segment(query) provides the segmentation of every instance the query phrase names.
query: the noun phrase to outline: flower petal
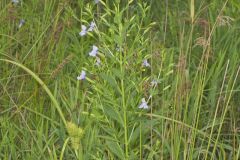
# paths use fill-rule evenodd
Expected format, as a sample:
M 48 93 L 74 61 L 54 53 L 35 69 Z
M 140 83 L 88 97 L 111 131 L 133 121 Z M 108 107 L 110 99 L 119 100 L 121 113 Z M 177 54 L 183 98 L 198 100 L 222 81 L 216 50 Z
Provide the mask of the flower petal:
M 79 31 L 79 34 L 81 37 L 86 35 L 87 33 L 87 27 L 84 25 L 81 26 L 82 29 L 80 33 Z
M 96 25 L 94 21 L 93 20 L 90 24 L 90 26 L 88 30 L 89 32 L 90 30 L 90 32 L 94 30 Z
M 86 71 L 82 70 L 81 73 L 77 78 L 77 80 L 84 80 L 86 77 Z
M 146 101 L 145 102 L 145 98 L 142 98 L 141 103 L 138 108 L 143 109 L 148 109 L 149 108 Z
M 98 47 L 94 45 L 93 46 L 91 53 L 90 51 L 89 54 L 90 56 L 95 57 L 96 57 L 96 56 L 98 52 Z
M 150 67 L 150 65 L 147 60 L 148 59 L 144 59 L 142 65 L 146 67 Z

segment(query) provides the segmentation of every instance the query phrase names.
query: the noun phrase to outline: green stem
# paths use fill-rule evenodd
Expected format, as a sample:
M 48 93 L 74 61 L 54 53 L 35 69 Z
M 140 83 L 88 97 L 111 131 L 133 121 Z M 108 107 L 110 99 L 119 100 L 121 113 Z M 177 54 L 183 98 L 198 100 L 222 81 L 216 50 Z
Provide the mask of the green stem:
M 127 160 L 128 158 L 128 138 L 127 123 L 127 107 L 125 103 L 125 96 L 124 81 L 124 77 L 123 62 L 123 57 L 121 51 L 120 53 L 120 67 L 122 75 L 123 75 L 121 79 L 121 86 L 122 102 L 122 107 L 124 110 L 124 131 L 125 147 L 125 154 Z
M 124 110 L 124 130 L 125 144 L 125 151 L 126 159 L 128 159 L 128 138 L 127 123 L 127 108 L 125 102 L 124 84 L 122 79 L 121 81 L 122 91 L 122 103 Z
M 124 72 L 124 59 L 122 53 L 122 48 L 120 51 L 120 69 L 122 74 L 121 83 L 121 87 L 122 103 L 122 107 L 124 110 L 124 131 L 125 151 L 125 156 L 127 160 L 128 158 L 128 138 L 127 123 L 127 107 L 125 101 L 125 95 L 124 80 L 125 73 Z

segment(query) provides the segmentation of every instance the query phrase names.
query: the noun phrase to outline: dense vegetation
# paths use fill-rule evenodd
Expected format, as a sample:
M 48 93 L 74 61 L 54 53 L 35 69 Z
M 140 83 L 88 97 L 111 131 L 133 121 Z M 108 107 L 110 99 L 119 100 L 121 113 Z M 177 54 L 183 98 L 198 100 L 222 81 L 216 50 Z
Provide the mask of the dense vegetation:
M 209 159 L 213 160 L 240 159 L 240 16 L 240 4 L 239 0 L 139 0 L 0 0 L 0 159 L 78 159 L 82 160 L 103 159 L 120 159 L 193 160 Z

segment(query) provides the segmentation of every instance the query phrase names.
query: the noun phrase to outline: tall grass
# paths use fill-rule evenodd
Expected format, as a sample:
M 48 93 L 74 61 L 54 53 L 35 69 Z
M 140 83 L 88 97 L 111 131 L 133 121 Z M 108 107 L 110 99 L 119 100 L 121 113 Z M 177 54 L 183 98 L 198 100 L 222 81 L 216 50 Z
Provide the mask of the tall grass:
M 96 3 L 92 0 L 55 0 L 45 1 L 37 0 L 27 1 L 23 0 L 15 4 L 7 0 L 1 0 L 0 5 L 0 125 L 0 159 L 142 159 L 182 159 L 186 160 L 199 159 L 229 159 L 238 160 L 240 156 L 240 92 L 239 74 L 240 70 L 239 37 L 239 12 L 240 6 L 238 0 L 186 1 L 160 0 L 144 1 L 140 0 L 114 1 L 107 0 Z M 82 36 L 78 35 L 84 24 L 88 29 L 92 22 L 96 23 L 95 29 Z M 94 44 L 98 49 L 97 57 L 89 56 Z M 86 71 L 86 77 L 81 80 L 76 79 L 82 71 Z M 140 104 L 147 105 L 148 109 L 139 108 Z M 21 19 L 26 20 L 23 24 L 19 25 Z

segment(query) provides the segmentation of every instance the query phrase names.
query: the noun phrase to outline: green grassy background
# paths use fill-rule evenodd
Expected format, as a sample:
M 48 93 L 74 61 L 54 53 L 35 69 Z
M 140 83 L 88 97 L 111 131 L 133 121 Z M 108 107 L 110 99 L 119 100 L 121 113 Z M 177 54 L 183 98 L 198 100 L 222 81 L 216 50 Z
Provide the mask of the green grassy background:
M 0 0 L 0 159 L 100 159 L 138 159 L 175 160 L 182 159 L 190 160 L 194 159 L 200 160 L 204 159 L 219 160 L 231 159 L 236 160 L 240 159 L 240 78 L 239 74 L 240 60 L 240 4 L 238 0 L 153 0 L 149 1 L 139 0 L 106 0 L 95 4 L 93 0 L 24 0 L 17 4 L 12 4 L 10 0 Z M 81 25 L 89 25 L 93 19 L 96 23 L 96 30 L 80 38 Z M 95 65 L 96 60 L 88 55 L 92 48 L 92 44 L 98 46 L 101 63 L 99 67 Z M 148 101 L 149 109 L 143 110 L 138 108 L 143 97 Z M 77 77 L 83 69 L 87 72 L 87 80 L 78 81 Z M 144 67 L 141 62 L 147 58 L 151 67 Z M 25 24 L 19 29 L 20 19 L 25 19 Z M 151 80 L 157 80 L 157 86 L 151 86 Z

